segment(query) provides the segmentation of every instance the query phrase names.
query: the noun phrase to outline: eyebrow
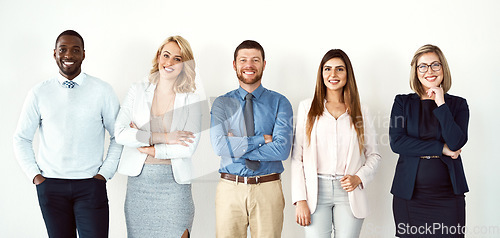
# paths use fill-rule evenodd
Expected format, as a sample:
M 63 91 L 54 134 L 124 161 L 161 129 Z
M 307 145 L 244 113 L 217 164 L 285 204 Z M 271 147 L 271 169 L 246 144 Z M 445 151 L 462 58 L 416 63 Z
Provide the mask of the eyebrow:
M 166 50 L 161 53 L 168 53 L 169 55 L 173 55 L 168 51 Z M 174 55 L 174 57 L 178 57 L 182 58 L 182 56 L 180 55 Z
M 332 66 L 330 65 L 326 65 L 325 63 L 324 68 L 332 68 Z M 343 65 L 337 65 L 339 66 L 335 66 L 335 68 L 340 68 L 341 67 L 345 68 L 345 66 Z
M 242 56 L 238 56 L 237 59 L 246 58 L 257 59 L 261 59 L 261 57 L 257 56 L 250 56 L 240 55 Z
M 58 47 L 60 48 L 61 47 L 69 47 L 66 45 L 59 45 Z M 80 46 L 76 45 L 71 47 L 76 48 L 74 47 L 78 48 L 82 48 Z
M 430 63 L 420 62 L 421 63 L 416 66 L 418 66 L 423 64 L 430 65 L 434 64 L 435 63 L 440 63 L 441 65 L 441 62 L 439 61 L 434 61 Z

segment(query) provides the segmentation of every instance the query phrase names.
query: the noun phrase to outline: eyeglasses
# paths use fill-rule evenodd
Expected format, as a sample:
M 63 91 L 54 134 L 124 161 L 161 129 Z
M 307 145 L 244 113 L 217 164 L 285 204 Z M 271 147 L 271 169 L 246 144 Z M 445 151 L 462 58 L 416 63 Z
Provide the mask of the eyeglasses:
M 426 73 L 428 71 L 429 67 L 433 70 L 431 71 L 440 71 L 442 66 L 442 64 L 441 63 L 436 61 L 437 62 L 434 62 L 429 65 L 423 63 L 417 66 L 418 71 L 421 73 Z

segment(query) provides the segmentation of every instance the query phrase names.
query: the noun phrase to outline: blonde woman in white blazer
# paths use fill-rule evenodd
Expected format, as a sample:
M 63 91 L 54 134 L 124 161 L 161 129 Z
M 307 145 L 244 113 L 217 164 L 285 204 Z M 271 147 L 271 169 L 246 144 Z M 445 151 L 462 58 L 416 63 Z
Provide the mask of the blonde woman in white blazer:
M 367 117 L 367 113 L 362 113 L 355 79 L 351 63 L 347 55 L 341 50 L 329 50 L 323 58 L 319 67 L 314 98 L 302 101 L 299 106 L 292 156 L 292 199 L 296 207 L 296 220 L 298 224 L 305 227 L 306 237 L 322 238 L 331 237 L 332 230 L 336 238 L 346 238 L 359 237 L 363 221 L 368 213 L 367 200 L 365 188 L 373 178 L 380 159 L 380 155 L 377 149 L 376 136 L 373 126 Z
M 188 237 L 191 229 L 194 216 L 194 205 L 192 197 L 190 181 L 191 177 L 191 158 L 198 144 L 201 128 L 201 112 L 199 98 L 194 92 L 195 88 L 195 65 L 192 51 L 188 42 L 180 36 L 173 36 L 166 39 L 159 48 L 153 61 L 153 66 L 149 78 L 149 82 L 134 83 L 131 87 L 118 115 L 115 127 L 117 143 L 125 145 L 117 172 L 128 175 L 127 193 L 125 204 L 125 211 L 128 237 Z

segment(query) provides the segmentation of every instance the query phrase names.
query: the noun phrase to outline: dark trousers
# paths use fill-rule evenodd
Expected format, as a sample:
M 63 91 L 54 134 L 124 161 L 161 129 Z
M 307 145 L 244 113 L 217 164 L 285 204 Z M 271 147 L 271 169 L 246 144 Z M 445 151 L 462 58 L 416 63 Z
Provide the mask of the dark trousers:
M 109 208 L 105 181 L 93 178 L 89 179 L 77 179 L 73 180 L 67 179 L 55 179 L 49 178 L 37 186 L 37 190 L 39 203 L 49 236 L 51 238 L 76 238 L 76 229 L 80 238 L 104 238 L 108 237 L 109 223 Z

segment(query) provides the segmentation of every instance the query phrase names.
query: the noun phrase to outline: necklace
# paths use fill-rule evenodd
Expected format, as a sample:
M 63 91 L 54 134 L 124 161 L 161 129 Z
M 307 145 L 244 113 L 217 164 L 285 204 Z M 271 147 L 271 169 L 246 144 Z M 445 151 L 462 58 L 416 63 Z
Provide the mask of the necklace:
M 168 102 L 169 103 L 161 105 L 163 104 L 158 100 L 158 94 L 156 90 L 155 90 L 152 104 L 151 109 L 151 114 L 154 116 L 159 116 L 163 115 L 169 111 L 171 111 L 173 108 L 174 103 L 176 94 L 174 93 L 170 95 L 166 96 L 164 100 Z

